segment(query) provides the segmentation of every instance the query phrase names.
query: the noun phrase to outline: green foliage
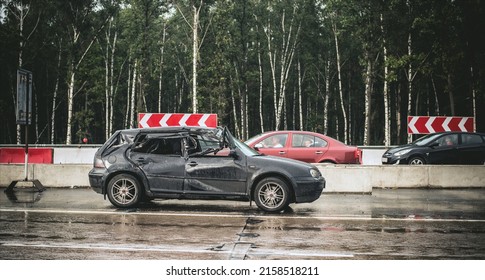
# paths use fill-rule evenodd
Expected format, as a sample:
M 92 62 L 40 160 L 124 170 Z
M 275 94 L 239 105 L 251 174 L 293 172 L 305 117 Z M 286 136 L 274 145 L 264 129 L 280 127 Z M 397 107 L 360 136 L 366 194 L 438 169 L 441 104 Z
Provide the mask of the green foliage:
M 452 114 L 471 116 L 474 102 L 477 107 L 477 131 L 485 131 L 485 74 L 485 51 L 480 40 L 485 26 L 485 3 L 481 1 L 425 0 L 317 0 L 285 1 L 251 0 L 233 1 L 225 0 L 203 1 L 173 0 L 44 0 L 36 1 L 0 0 L 0 116 L 6 125 L 0 135 L 0 143 L 14 143 L 16 139 L 15 110 L 15 73 L 22 55 L 22 67 L 34 73 L 35 113 L 39 122 L 31 126 L 31 131 L 44 131 L 40 134 L 30 133 L 33 142 L 49 144 L 53 97 L 57 82 L 55 142 L 63 143 L 67 122 L 67 88 L 71 62 L 80 62 L 76 69 L 73 130 L 75 143 L 88 134 L 91 143 L 105 142 L 106 113 L 106 60 L 113 54 L 113 65 L 107 66 L 112 75 L 113 129 L 124 128 L 128 118 L 129 100 L 133 87 L 136 95 L 135 113 L 158 110 L 160 90 L 162 112 L 190 112 L 192 88 L 192 24 L 193 8 L 200 8 L 198 75 L 199 112 L 218 113 L 220 125 L 227 125 L 245 138 L 260 132 L 261 121 L 267 131 L 275 126 L 273 84 L 280 85 L 283 66 L 277 64 L 274 84 L 268 52 L 268 33 L 276 63 L 280 64 L 290 25 L 294 24 L 291 40 L 297 39 L 295 57 L 288 68 L 282 128 L 299 129 L 299 120 L 303 117 L 303 129 L 328 132 L 330 136 L 343 139 L 343 123 L 336 76 L 337 72 L 334 33 L 338 36 L 341 59 L 344 100 L 352 144 L 362 144 L 364 129 L 364 101 L 366 55 L 371 56 L 373 62 L 371 144 L 381 144 L 383 140 L 383 88 L 385 63 L 389 68 L 388 76 L 393 144 L 405 142 L 405 122 L 407 110 L 408 68 L 413 68 L 412 112 L 419 114 Z M 324 101 L 328 101 L 328 127 L 324 127 Z M 259 105 L 260 82 L 263 96 L 262 120 Z M 412 54 L 408 55 L 408 36 L 412 37 Z M 385 41 L 388 54 L 384 63 L 382 49 Z M 23 32 L 19 31 L 23 11 Z M 136 65 L 137 78 L 132 83 Z M 93 45 L 84 53 L 94 37 Z M 297 38 L 296 26 L 301 27 Z M 298 95 L 301 86 L 301 103 Z

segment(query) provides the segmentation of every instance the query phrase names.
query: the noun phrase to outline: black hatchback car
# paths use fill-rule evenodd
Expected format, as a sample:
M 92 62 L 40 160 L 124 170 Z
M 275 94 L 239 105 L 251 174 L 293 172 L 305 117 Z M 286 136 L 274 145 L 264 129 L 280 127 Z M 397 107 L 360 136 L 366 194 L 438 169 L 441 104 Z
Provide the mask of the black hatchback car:
M 310 164 L 278 157 L 263 156 L 233 137 L 226 128 L 176 127 L 166 128 L 134 129 L 117 131 L 95 154 L 93 169 L 89 173 L 90 184 L 93 190 L 108 197 L 109 201 L 117 207 L 125 208 L 132 207 L 141 201 L 159 198 L 188 199 L 225 199 L 255 201 L 258 207 L 265 211 L 274 212 L 282 210 L 290 203 L 312 202 L 319 198 L 325 185 L 325 181 L 318 169 Z
M 485 134 L 481 133 L 451 132 L 444 132 L 442 133 L 429 134 L 422 137 L 410 144 L 404 145 L 389 149 L 382 155 L 382 164 L 460 164 L 467 165 L 476 164 L 480 165 L 485 164 Z

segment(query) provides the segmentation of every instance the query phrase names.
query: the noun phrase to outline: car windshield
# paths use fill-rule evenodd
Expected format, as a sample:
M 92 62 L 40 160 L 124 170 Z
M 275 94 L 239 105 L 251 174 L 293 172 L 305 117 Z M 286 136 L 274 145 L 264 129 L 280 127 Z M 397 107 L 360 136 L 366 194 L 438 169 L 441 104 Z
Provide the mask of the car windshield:
M 425 136 L 424 136 L 418 139 L 411 144 L 413 144 L 419 146 L 425 146 L 429 144 L 434 141 L 442 135 L 436 134 L 430 134 Z
M 254 136 L 245 141 L 244 142 L 244 143 L 249 145 L 250 144 L 256 140 L 256 139 L 261 137 L 262 136 L 271 133 L 269 132 L 264 132 L 266 133 L 261 133 Z
M 255 150 L 246 145 L 246 144 L 235 138 L 233 138 L 235 144 L 237 148 L 238 148 L 247 156 L 260 156 L 260 154 Z

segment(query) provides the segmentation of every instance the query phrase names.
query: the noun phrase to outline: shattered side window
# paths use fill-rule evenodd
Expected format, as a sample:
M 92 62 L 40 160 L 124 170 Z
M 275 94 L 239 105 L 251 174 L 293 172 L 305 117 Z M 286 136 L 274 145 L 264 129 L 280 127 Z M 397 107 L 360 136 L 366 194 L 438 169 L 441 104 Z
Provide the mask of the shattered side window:
M 196 138 L 200 148 L 197 149 L 200 151 L 204 151 L 210 149 L 219 149 L 220 147 L 220 143 L 221 139 L 219 138 L 214 134 L 203 134 L 201 135 L 193 135 L 194 138 Z
M 178 155 L 178 156 L 182 155 L 181 142 L 181 138 L 151 138 L 145 137 L 138 142 L 133 150 L 134 152 L 151 154 L 166 155 Z
M 105 155 L 113 152 L 117 150 L 124 145 L 133 143 L 133 138 L 134 138 L 133 134 L 126 133 L 126 134 L 122 132 L 118 132 L 113 134 L 111 138 L 106 142 L 103 154 Z
M 222 142 L 222 135 L 214 133 L 205 133 L 201 134 L 191 134 L 188 140 L 189 144 L 188 149 L 188 154 L 191 156 L 212 156 L 216 155 L 220 156 L 222 155 L 229 154 L 223 152 L 219 154 L 220 151 L 224 149 Z M 191 142 L 197 143 L 191 148 Z

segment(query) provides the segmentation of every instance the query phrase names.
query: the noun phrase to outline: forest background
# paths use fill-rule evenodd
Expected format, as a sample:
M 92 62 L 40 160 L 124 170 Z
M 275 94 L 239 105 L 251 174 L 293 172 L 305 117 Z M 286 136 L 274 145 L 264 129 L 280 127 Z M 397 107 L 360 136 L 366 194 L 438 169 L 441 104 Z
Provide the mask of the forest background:
M 32 124 L 29 128 L 29 142 L 37 144 L 80 144 L 85 137 L 91 143 L 103 143 L 115 130 L 137 126 L 137 113 L 147 112 L 216 113 L 220 125 L 228 126 L 237 137 L 244 140 L 263 131 L 289 129 L 317 131 L 353 145 L 394 145 L 408 142 L 412 138 L 407 135 L 407 115 L 475 117 L 476 131 L 485 132 L 485 1 L 475 0 L 243 0 L 237 1 L 213 0 L 0 0 L 0 144 L 23 143 L 24 131 L 16 123 L 16 70 L 22 68 L 33 72 Z

